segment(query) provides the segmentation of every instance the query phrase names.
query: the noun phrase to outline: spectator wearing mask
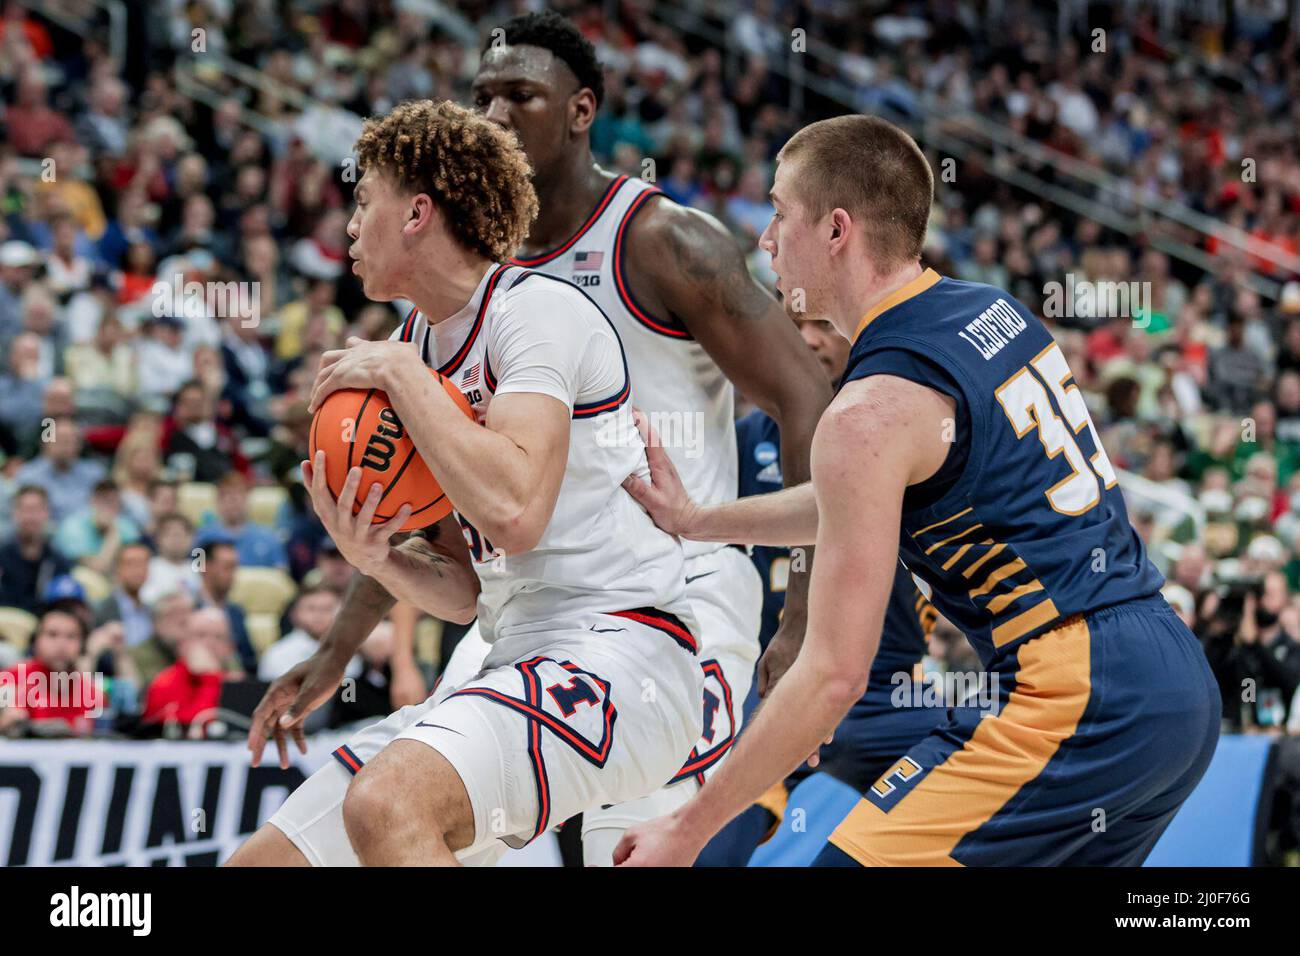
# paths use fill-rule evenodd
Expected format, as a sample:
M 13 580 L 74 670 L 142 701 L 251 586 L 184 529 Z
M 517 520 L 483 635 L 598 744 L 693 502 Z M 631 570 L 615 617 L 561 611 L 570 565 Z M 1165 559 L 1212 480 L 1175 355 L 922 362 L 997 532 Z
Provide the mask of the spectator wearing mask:
M 82 445 L 80 428 L 71 416 L 53 419 L 48 428 L 43 430 L 40 456 L 22 467 L 14 478 L 21 485 L 37 485 L 47 490 L 52 518 L 59 523 L 81 509 L 90 498 L 94 488 L 106 475 L 106 467 L 102 463 L 81 458 Z
M 216 607 L 226 613 L 232 640 L 241 665 L 245 671 L 252 672 L 257 671 L 257 657 L 247 629 L 245 610 L 229 599 L 239 565 L 238 553 L 233 543 L 223 540 L 215 540 L 204 546 L 204 559 L 201 572 L 201 585 L 197 603 L 201 607 Z
M 1245 709 L 1254 724 L 1263 728 L 1280 729 L 1286 725 L 1288 707 L 1300 685 L 1300 637 L 1294 611 L 1288 615 L 1289 592 L 1285 575 L 1277 570 L 1265 575 L 1259 588 L 1247 594 L 1244 601 L 1242 619 L 1236 635 L 1243 675 L 1254 684 L 1253 708 L 1248 700 Z
M 204 725 L 214 716 L 220 699 L 221 685 L 225 680 L 240 676 L 234 668 L 234 650 L 225 613 L 217 608 L 202 608 L 191 612 L 179 642 L 177 660 L 158 674 L 148 687 L 141 721 L 145 724 L 178 724 L 190 730 L 190 736 L 200 736 Z
M 141 594 L 146 603 L 154 603 L 161 595 L 177 590 L 183 590 L 192 596 L 198 594 L 200 583 L 193 547 L 193 527 L 188 518 L 180 514 L 173 513 L 159 519 L 155 536 L 156 553 L 150 561 L 149 574 Z
M 87 633 L 84 621 L 74 612 L 64 607 L 52 607 L 42 614 L 31 644 L 31 658 L 0 673 L 0 687 L 8 685 L 0 700 L 0 733 L 12 734 L 26 727 L 38 728 L 40 724 L 61 734 L 88 735 L 93 730 L 95 717 L 102 711 L 104 699 L 92 676 L 84 666 L 83 653 L 86 649 Z M 12 706 L 2 706 L 6 700 L 13 700 Z
M 72 563 L 54 546 L 49 532 L 50 516 L 48 492 L 40 485 L 21 485 L 13 500 L 12 511 L 13 537 L 0 546 L 0 607 L 16 607 L 34 614 L 38 611 L 41 596 L 52 580 L 71 571 Z
M 152 606 L 153 633 L 145 641 L 130 648 L 130 654 L 139 676 L 141 686 L 147 688 L 156 676 L 176 661 L 194 603 L 189 593 L 178 591 L 160 597 Z
M 147 579 L 152 550 L 147 544 L 138 541 L 124 545 L 117 553 L 113 569 L 114 590 L 95 608 L 97 627 L 115 621 L 122 623 L 126 647 L 133 647 L 145 642 L 153 632 L 153 614 L 140 594 Z
M 264 651 L 258 669 L 258 678 L 271 682 L 315 654 L 319 647 L 319 642 L 328 629 L 339 608 L 339 596 L 322 586 L 304 588 L 296 597 L 290 616 L 294 629 Z M 356 678 L 363 668 L 359 657 L 354 657 L 345 671 L 346 676 Z
M 288 553 L 282 537 L 270 528 L 251 522 L 248 511 L 249 481 L 237 472 L 230 472 L 217 485 L 216 517 L 207 522 L 198 533 L 196 541 L 201 548 L 216 540 L 230 541 L 238 549 L 239 563 L 244 566 L 288 568 Z

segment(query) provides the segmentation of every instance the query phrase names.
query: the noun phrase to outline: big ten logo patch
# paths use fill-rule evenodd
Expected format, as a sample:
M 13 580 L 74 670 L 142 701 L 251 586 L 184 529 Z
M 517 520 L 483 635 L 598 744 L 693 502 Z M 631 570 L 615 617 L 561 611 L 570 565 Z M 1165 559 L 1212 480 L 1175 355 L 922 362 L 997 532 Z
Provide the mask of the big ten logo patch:
M 404 429 L 395 411 L 391 407 L 382 409 L 379 413 L 379 422 L 367 441 L 361 461 L 361 466 L 384 472 L 388 469 L 396 451 L 396 442 L 404 437 Z

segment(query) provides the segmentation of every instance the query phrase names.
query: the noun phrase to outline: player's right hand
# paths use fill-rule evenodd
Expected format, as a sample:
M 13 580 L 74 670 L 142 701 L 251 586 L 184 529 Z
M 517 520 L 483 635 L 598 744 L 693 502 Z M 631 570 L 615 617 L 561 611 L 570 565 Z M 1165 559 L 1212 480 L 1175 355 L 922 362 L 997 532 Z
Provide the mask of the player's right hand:
M 259 767 L 267 740 L 274 738 L 278 750 L 280 768 L 288 769 L 289 755 L 286 735 L 292 735 L 300 753 L 305 755 L 307 751 L 303 727 L 306 717 L 329 699 L 341 684 L 347 664 L 334 661 L 329 655 L 319 653 L 294 667 L 273 682 L 253 714 L 248 739 L 252 767 Z
M 699 509 L 689 496 L 672 462 L 645 416 L 639 409 L 633 409 L 634 422 L 645 444 L 650 476 L 649 484 L 636 475 L 631 475 L 623 481 L 623 487 L 646 511 L 659 527 L 670 534 L 688 537 L 693 515 Z

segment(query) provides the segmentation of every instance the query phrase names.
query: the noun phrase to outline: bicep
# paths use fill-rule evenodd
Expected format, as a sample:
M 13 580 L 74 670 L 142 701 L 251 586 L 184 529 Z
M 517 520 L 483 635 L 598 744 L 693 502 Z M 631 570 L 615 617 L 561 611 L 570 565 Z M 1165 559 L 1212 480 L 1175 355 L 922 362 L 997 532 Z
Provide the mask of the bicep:
M 685 326 L 725 374 L 747 396 L 775 419 L 790 397 L 802 398 L 821 390 L 823 406 L 831 394 L 816 359 L 777 300 L 756 282 L 736 241 L 717 220 L 698 211 L 663 205 L 646 213 L 646 221 L 628 239 L 641 275 L 628 277 L 641 298 L 639 286 L 654 286 L 643 297 L 660 305 Z
M 819 512 L 817 555 L 811 583 L 809 633 L 818 635 L 821 651 L 865 672 L 876 649 L 896 566 L 905 489 L 932 469 L 935 455 L 943 452 L 939 422 L 943 409 L 942 396 L 911 382 L 882 375 L 847 385 L 828 410 L 815 436 L 812 457 L 813 485 Z
M 525 392 L 516 392 L 494 397 L 489 406 L 485 423 L 488 429 L 510 440 L 525 455 L 527 478 L 530 486 L 546 492 L 552 498 L 556 495 L 563 477 L 568 456 L 571 416 L 569 408 L 558 399 L 548 394 Z

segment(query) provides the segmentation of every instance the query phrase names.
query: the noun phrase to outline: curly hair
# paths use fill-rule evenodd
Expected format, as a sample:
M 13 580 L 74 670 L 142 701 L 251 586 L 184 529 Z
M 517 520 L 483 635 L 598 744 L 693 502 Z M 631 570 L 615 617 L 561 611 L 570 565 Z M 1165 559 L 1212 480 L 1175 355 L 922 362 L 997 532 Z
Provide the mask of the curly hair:
M 485 52 L 497 41 L 493 35 L 502 36 L 506 45 L 527 45 L 545 49 L 568 66 L 578 80 L 580 87 L 591 89 L 598 108 L 604 100 L 604 74 L 593 44 L 584 36 L 573 21 L 551 10 L 521 14 L 492 30 L 479 53 Z M 495 29 L 500 29 L 503 33 L 497 34 Z
M 442 210 L 452 234 L 466 247 L 494 261 L 505 261 L 523 241 L 539 209 L 531 179 L 532 170 L 512 133 L 453 103 L 424 100 L 400 103 L 384 116 L 367 119 L 354 149 L 361 169 L 375 167 L 392 176 L 403 191 L 428 193 Z

